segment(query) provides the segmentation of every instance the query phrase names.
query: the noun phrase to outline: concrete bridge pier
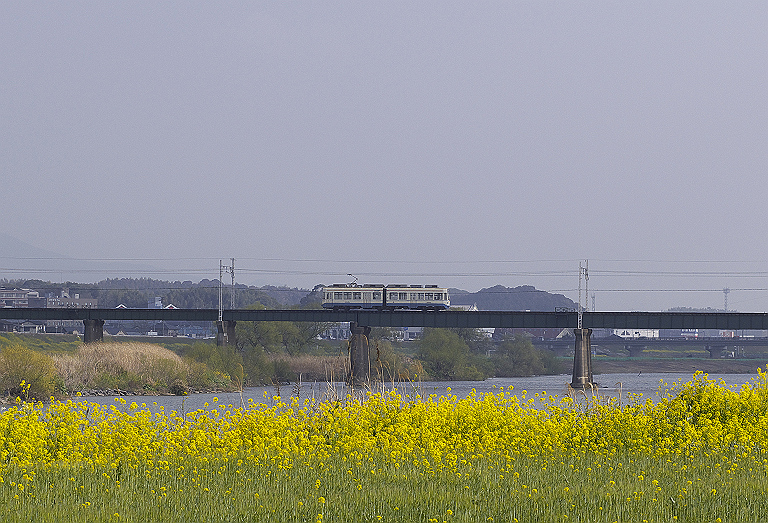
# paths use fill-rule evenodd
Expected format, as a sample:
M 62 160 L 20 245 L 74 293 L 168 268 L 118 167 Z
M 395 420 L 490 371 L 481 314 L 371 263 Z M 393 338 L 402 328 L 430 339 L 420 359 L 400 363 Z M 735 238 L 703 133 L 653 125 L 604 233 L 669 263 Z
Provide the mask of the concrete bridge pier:
M 575 341 L 574 364 L 571 388 L 581 390 L 590 389 L 596 385 L 593 380 L 591 356 L 591 337 L 592 329 L 574 329 Z
M 83 319 L 84 327 L 84 337 L 83 339 L 84 343 L 103 342 L 103 326 L 106 321 L 99 319 Z
M 370 364 L 369 339 L 371 328 L 364 326 L 360 326 L 355 322 L 350 322 L 350 327 L 351 337 L 349 342 L 350 350 L 350 371 L 347 382 L 353 385 L 359 385 L 369 382 L 370 378 Z
M 235 333 L 236 321 L 228 320 L 224 320 L 222 321 L 217 321 L 217 333 L 216 342 L 217 346 L 231 345 L 235 345 L 236 339 Z
M 706 349 L 710 354 L 710 358 L 713 359 L 721 358 L 724 352 L 727 347 L 726 345 L 706 345 Z

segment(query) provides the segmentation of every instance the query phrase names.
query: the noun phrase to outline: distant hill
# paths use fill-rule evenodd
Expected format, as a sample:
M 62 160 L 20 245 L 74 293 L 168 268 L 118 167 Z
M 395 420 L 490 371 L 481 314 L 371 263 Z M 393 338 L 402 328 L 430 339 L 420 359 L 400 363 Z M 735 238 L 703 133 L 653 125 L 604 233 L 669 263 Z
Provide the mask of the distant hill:
M 97 281 L 96 275 L 130 271 L 148 271 L 157 269 L 148 264 L 122 261 L 94 261 L 74 259 L 55 252 L 37 247 L 0 231 L 0 268 L 0 280 L 19 280 L 44 278 L 56 278 L 60 281 L 76 281 L 85 277 L 91 282 Z
M 260 291 L 276 300 L 281 306 L 291 307 L 300 305 L 304 303 L 304 299 L 312 292 L 307 289 L 292 288 L 286 287 L 279 287 L 268 285 L 259 288 Z
M 449 289 L 450 300 L 452 305 L 471 305 L 476 304 L 480 310 L 529 311 L 549 312 L 561 308 L 576 309 L 577 304 L 562 294 L 552 294 L 527 285 L 510 288 L 498 285 L 472 293 L 458 289 Z

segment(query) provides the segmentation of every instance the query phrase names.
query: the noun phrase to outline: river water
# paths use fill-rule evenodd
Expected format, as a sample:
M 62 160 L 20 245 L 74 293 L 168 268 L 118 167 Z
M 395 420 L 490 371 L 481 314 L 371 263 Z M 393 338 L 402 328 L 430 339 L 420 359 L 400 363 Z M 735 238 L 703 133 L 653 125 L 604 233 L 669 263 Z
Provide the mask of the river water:
M 361 394 L 365 389 L 351 390 L 342 383 L 331 384 L 316 382 L 274 387 L 249 387 L 240 392 L 203 393 L 184 396 L 127 396 L 125 405 L 111 396 L 83 396 L 72 400 L 93 402 L 105 405 L 115 404 L 121 409 L 127 409 L 133 401 L 140 406 L 143 402 L 149 410 L 158 411 L 186 413 L 199 409 L 212 408 L 216 405 L 229 405 L 238 406 L 252 402 L 271 405 L 278 401 L 290 401 L 290 397 L 309 398 L 320 400 L 346 397 L 348 393 Z M 395 384 L 401 394 L 413 397 L 419 395 L 423 398 L 433 395 L 465 398 L 474 390 L 476 394 L 497 393 L 502 389 L 508 390 L 513 387 L 511 393 L 520 397 L 525 393 L 527 398 L 545 392 L 549 395 L 565 396 L 568 392 L 568 385 L 571 381 L 571 375 L 563 375 L 510 378 L 493 378 L 481 381 L 423 382 L 419 383 Z M 632 400 L 630 395 L 639 395 L 643 401 L 647 398 L 657 401 L 663 396 L 663 391 L 674 383 L 683 383 L 691 380 L 693 375 L 684 373 L 646 373 L 636 374 L 595 374 L 594 379 L 599 386 L 598 393 L 603 398 L 615 397 L 625 403 Z M 758 376 L 747 374 L 709 374 L 710 379 L 723 380 L 727 385 L 736 389 Z M 378 385 L 374 392 L 393 390 L 390 384 Z

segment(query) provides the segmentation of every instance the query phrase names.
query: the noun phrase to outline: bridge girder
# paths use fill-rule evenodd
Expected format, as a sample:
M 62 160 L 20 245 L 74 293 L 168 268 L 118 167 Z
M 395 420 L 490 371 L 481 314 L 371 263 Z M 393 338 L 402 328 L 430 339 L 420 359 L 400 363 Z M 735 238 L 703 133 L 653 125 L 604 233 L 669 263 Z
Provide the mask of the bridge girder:
M 339 311 L 318 309 L 286 310 L 261 310 L 237 309 L 223 311 L 223 320 L 236 321 L 350 322 L 373 327 L 401 327 L 406 326 L 448 328 L 574 328 L 578 326 L 577 314 L 573 312 L 470 311 L 377 311 L 373 310 Z M 583 328 L 674 329 L 768 330 L 768 313 L 685 313 L 663 312 L 593 312 L 583 314 Z M 153 320 L 176 321 L 218 321 L 217 309 L 106 309 L 0 308 L 0 319 L 37 320 Z

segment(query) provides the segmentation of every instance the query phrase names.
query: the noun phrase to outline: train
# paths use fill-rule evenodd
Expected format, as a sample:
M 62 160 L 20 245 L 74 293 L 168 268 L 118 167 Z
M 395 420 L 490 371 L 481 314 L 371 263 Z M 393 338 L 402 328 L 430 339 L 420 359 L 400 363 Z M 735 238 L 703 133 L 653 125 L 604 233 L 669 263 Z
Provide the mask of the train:
M 434 311 L 445 310 L 450 307 L 448 288 L 441 288 L 436 285 L 374 284 L 334 284 L 322 288 L 322 308 L 341 310 L 373 309 L 378 310 L 429 310 Z

